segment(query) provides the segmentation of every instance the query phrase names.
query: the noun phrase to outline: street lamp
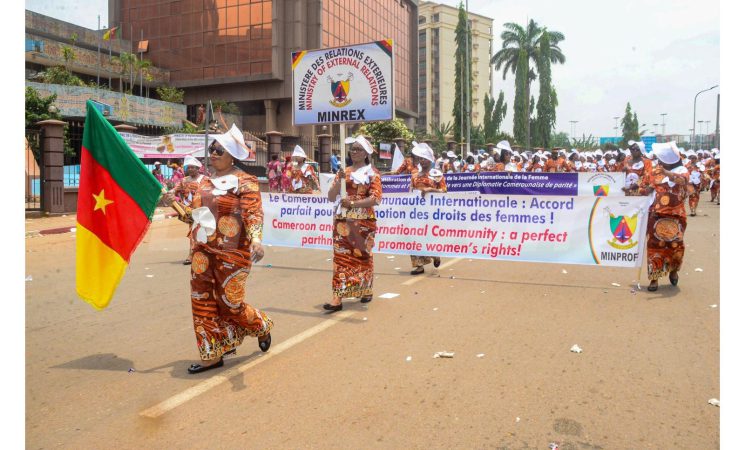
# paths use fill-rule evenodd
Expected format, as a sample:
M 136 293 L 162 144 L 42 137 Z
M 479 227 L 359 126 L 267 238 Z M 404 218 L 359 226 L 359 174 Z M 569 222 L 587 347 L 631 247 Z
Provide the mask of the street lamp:
M 699 125 L 699 133 L 700 147 L 704 147 L 703 142 L 704 137 L 703 134 L 703 120 L 700 120 L 698 121 Z
M 661 113 L 662 119 L 662 134 L 664 137 L 665 133 L 665 115 L 666 117 L 667 113 Z
M 616 130 L 615 137 L 616 138 L 618 138 L 617 134 L 618 126 L 618 120 L 620 117 L 621 116 L 617 116 L 613 118 L 616 120 L 614 130 Z
M 696 114 L 696 103 L 698 95 L 702 93 L 713 89 L 718 87 L 718 84 L 707 89 L 701 91 L 696 94 L 694 98 L 694 106 L 693 125 L 694 129 L 693 133 L 694 133 L 692 141 L 695 142 L 695 134 Z
M 572 139 L 575 139 L 576 137 L 576 123 L 578 123 L 578 121 L 576 120 L 570 120 L 571 125 L 572 124 L 570 128 L 570 132 L 572 133 Z
M 657 128 L 659 124 L 658 123 L 654 123 L 653 125 L 655 128 L 655 132 L 654 130 L 655 136 L 656 136 L 658 132 L 658 128 Z

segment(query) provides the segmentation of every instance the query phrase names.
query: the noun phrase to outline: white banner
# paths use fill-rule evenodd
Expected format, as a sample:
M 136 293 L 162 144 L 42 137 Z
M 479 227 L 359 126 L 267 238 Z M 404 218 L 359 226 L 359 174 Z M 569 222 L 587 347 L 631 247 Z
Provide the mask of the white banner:
M 646 228 L 651 197 L 586 197 L 486 195 L 475 193 L 429 194 L 424 198 L 415 194 L 392 194 L 384 196 L 382 204 L 376 208 L 378 230 L 373 252 L 406 255 L 423 255 L 494 260 L 631 267 L 641 266 L 645 246 Z M 262 193 L 264 215 L 264 243 L 279 246 L 324 249 L 332 249 L 333 206 L 324 196 Z
M 359 122 L 389 120 L 394 118 L 393 39 L 388 39 L 369 43 L 342 47 L 305 51 L 293 52 L 291 56 L 293 79 L 293 124 L 298 125 Z
M 182 158 L 188 155 L 199 157 L 204 157 L 205 147 L 205 139 L 204 134 L 186 134 L 180 133 L 161 136 L 146 136 L 125 132 L 119 133 L 127 144 L 139 158 Z M 245 141 L 250 153 L 247 161 L 256 161 L 256 141 Z

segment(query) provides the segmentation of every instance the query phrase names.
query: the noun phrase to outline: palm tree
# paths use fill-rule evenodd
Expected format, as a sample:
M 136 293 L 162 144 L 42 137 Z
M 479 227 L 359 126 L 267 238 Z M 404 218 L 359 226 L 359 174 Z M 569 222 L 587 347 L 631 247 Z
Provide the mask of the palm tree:
M 544 33 L 548 35 L 550 47 L 549 54 L 549 60 L 552 64 L 565 62 L 565 57 L 558 45 L 565 37 L 562 33 L 548 30 L 544 27 L 540 27 L 532 18 L 525 28 L 515 23 L 504 23 L 505 30 L 501 33 L 502 47 L 491 59 L 491 63 L 495 65 L 496 70 L 503 69 L 503 79 L 505 79 L 508 71 L 515 73 L 517 68 L 520 50 L 526 50 L 529 66 L 528 76 L 525 81 L 526 85 L 526 106 L 530 98 L 530 83 L 536 79 L 536 74 L 531 66 L 538 67 L 540 38 Z M 527 139 L 530 146 L 529 116 L 526 121 L 528 125 Z M 526 107 L 529 115 L 530 108 Z
M 117 57 L 113 57 L 112 60 L 120 65 L 120 92 L 124 91 L 123 87 L 122 80 L 125 74 L 129 73 L 130 85 L 130 89 L 132 85 L 131 78 L 132 80 L 132 74 L 131 69 L 137 60 L 136 55 L 127 52 L 123 52 Z
M 146 59 L 142 58 L 135 61 L 135 67 L 140 75 L 140 96 L 142 96 L 143 86 L 142 87 L 143 81 L 143 76 L 150 74 L 148 69 L 152 66 L 152 62 Z

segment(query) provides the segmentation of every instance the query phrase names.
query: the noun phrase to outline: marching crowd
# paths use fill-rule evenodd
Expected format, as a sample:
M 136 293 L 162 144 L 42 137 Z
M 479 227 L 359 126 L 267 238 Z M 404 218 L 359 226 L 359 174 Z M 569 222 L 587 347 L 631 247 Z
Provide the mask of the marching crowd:
M 188 368 L 190 374 L 223 366 L 223 355 L 233 354 L 246 336 L 257 337 L 261 351 L 269 350 L 274 322 L 263 312 L 246 303 L 245 285 L 252 265 L 263 258 L 263 212 L 258 178 L 247 173 L 241 162 L 249 155 L 242 132 L 234 125 L 228 132 L 210 136 L 209 155 L 210 174 L 206 174 L 199 159 L 188 157 L 184 160 L 185 175 L 172 192 L 180 219 L 189 224 L 190 254 L 185 263 L 191 265 L 191 299 L 194 329 L 201 362 Z M 649 153 L 642 142 L 629 141 L 626 150 L 583 152 L 560 149 L 524 151 L 513 150 L 507 141 L 501 141 L 491 154 L 482 151 L 466 155 L 465 160 L 449 151 L 437 158 L 428 144 L 414 142 L 410 154 L 393 173 L 411 175 L 411 188 L 423 195 L 448 192 L 444 173 L 497 171 L 506 172 L 624 172 L 625 178 L 624 193 L 631 196 L 654 194 L 647 227 L 647 264 L 650 292 L 658 289 L 658 280 L 667 275 L 672 285 L 677 285 L 685 247 L 683 239 L 687 223 L 686 199 L 694 217 L 701 191 L 711 191 L 711 201 L 720 201 L 719 150 L 679 150 L 674 142 L 653 145 Z M 381 174 L 370 162 L 376 149 L 362 136 L 347 139 L 349 160 L 345 168 L 337 171 L 328 193 L 328 200 L 333 202 L 333 267 L 330 301 L 322 306 L 330 313 L 342 310 L 342 299 L 355 297 L 365 304 L 373 299 L 373 250 L 377 228 L 375 212 L 383 197 Z M 303 149 L 298 145 L 282 164 L 275 155 L 267 166 L 270 190 L 306 194 L 321 192 L 319 180 Z M 411 255 L 412 275 L 423 274 L 425 264 L 440 265 L 440 257 Z

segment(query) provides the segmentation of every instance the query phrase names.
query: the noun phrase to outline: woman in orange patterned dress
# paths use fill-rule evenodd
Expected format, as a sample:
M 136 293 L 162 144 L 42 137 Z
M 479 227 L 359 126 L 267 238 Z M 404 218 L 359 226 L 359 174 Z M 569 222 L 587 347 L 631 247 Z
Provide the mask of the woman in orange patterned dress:
M 292 172 L 291 176 L 292 192 L 298 194 L 311 194 L 320 192 L 320 185 L 318 178 L 312 165 L 306 163 L 307 156 L 302 148 L 298 145 L 296 145 L 292 154 L 293 160 Z
M 687 223 L 685 205 L 689 177 L 687 169 L 683 165 L 675 142 L 661 144 L 653 144 L 653 151 L 657 156 L 659 163 L 642 183 L 641 188 L 648 193 L 655 192 L 655 197 L 650 212 L 647 233 L 647 254 L 649 285 L 647 289 L 655 292 L 658 288 L 658 280 L 668 274 L 672 285 L 677 285 L 679 278 L 678 273 L 682 265 L 685 250 L 684 235 Z
M 342 171 L 338 173 L 328 193 L 328 199 L 335 203 L 336 210 L 333 222 L 333 254 L 332 301 L 323 305 L 324 309 L 331 312 L 342 311 L 342 298 L 359 297 L 362 304 L 372 300 L 374 272 L 372 248 L 373 248 L 377 226 L 374 208 L 382 201 L 382 185 L 379 172 L 371 166 L 369 158 L 373 151 L 371 144 L 362 136 L 358 136 L 352 145 L 349 153 L 353 166 L 345 168 L 344 177 L 346 196 L 341 198 Z
M 688 187 L 690 215 L 693 217 L 697 215 L 697 207 L 699 203 L 702 184 L 702 172 L 704 168 L 703 164 L 698 162 L 698 158 L 695 152 L 689 152 L 689 163 L 687 169 L 689 172 L 689 183 Z
M 652 172 L 652 164 L 650 160 L 644 157 L 641 149 L 639 143 L 633 141 L 629 141 L 631 156 L 625 160 L 625 164 L 623 171 L 626 175 L 626 180 L 625 185 L 622 189 L 626 196 L 640 196 L 649 195 L 645 192 L 640 190 L 639 186 L 642 181 L 650 176 Z
M 418 144 L 412 151 L 415 163 L 418 163 L 422 167 L 422 171 L 412 177 L 411 186 L 412 190 L 420 190 L 422 197 L 431 192 L 438 192 L 442 193 L 447 192 L 446 182 L 441 171 L 431 168 L 434 161 L 434 154 L 431 148 L 426 144 Z M 441 262 L 440 257 L 410 255 L 412 267 L 411 275 L 417 275 L 424 272 L 424 265 L 432 263 L 435 268 L 439 267 Z
M 245 302 L 245 284 L 253 263 L 260 261 L 265 253 L 261 244 L 263 224 L 263 214 L 258 179 L 240 169 L 236 164 L 249 155 L 241 132 L 234 126 L 226 134 L 211 136 L 214 140 L 210 146 L 210 163 L 214 170 L 213 178 L 202 180 L 193 201 L 192 220 L 192 235 L 195 242 L 191 270 L 191 297 L 194 328 L 202 364 L 193 364 L 187 371 L 192 374 L 223 366 L 223 355 L 233 353 L 245 336 L 258 337 L 260 350 L 266 353 L 271 343 L 270 331 L 274 323 L 266 314 Z
M 208 177 L 199 173 L 199 169 L 203 166 L 195 157 L 189 155 L 184 158 L 184 167 L 186 171 L 186 175 L 176 187 L 171 191 L 176 200 L 184 207 L 191 209 L 193 200 L 201 182 Z M 191 233 L 189 233 L 190 243 L 188 258 L 183 261 L 183 265 L 190 265 L 194 242 L 191 238 Z
M 466 157 L 466 161 L 463 168 L 463 172 L 466 173 L 477 173 L 481 171 L 481 167 L 480 164 L 476 163 L 474 157 L 470 155 Z

